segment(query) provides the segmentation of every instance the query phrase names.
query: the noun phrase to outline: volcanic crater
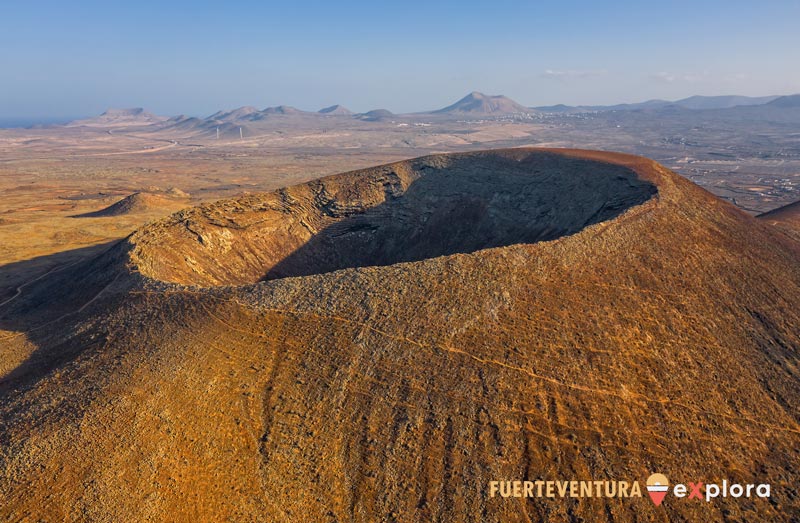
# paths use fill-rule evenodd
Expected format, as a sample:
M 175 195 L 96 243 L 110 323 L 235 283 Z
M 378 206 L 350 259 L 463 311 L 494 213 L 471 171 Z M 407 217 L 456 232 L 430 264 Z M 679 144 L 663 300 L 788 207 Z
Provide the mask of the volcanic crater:
M 657 187 L 625 166 L 527 149 L 431 156 L 337 175 L 270 193 L 222 201 L 183 211 L 134 234 L 130 240 L 135 246 L 130 258 L 144 275 L 158 280 L 198 286 L 231 285 L 325 273 L 347 268 L 388 265 L 517 244 L 553 240 L 614 217 L 656 195 Z

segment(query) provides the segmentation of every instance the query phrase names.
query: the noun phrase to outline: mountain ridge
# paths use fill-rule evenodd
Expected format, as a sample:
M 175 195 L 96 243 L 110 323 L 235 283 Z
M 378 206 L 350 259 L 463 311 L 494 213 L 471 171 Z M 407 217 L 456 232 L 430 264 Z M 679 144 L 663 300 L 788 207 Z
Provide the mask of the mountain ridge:
M 210 122 L 218 121 L 229 123 L 252 121 L 272 116 L 348 116 L 359 119 L 382 118 L 390 116 L 411 116 L 428 114 L 441 116 L 454 115 L 488 115 L 501 116 L 506 114 L 529 113 L 576 113 L 587 112 L 668 110 L 674 108 L 696 111 L 718 110 L 722 111 L 739 108 L 794 108 L 800 106 L 800 95 L 750 97 L 737 95 L 704 96 L 696 95 L 674 101 L 654 99 L 641 102 L 610 105 L 584 105 L 572 106 L 563 104 L 527 107 L 503 95 L 486 95 L 477 91 L 473 91 L 449 106 L 438 109 L 413 113 L 393 113 L 384 109 L 369 111 L 365 113 L 354 113 L 344 106 L 337 104 L 315 111 L 307 111 L 284 105 L 272 106 L 261 110 L 253 106 L 245 106 L 231 110 L 220 110 L 205 118 L 196 118 Z M 71 126 L 84 125 L 160 124 L 167 123 L 178 118 L 155 115 L 140 108 L 126 109 L 110 109 L 96 117 L 70 122 L 64 125 Z

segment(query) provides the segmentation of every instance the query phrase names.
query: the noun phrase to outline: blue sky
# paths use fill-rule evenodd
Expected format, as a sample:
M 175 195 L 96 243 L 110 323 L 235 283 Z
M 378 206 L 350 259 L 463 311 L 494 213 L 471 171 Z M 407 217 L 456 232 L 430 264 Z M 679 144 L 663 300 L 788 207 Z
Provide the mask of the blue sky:
M 526 105 L 620 103 L 656 98 L 676 99 L 695 94 L 769 95 L 800 92 L 800 30 L 800 1 L 584 1 L 573 0 L 528 2 L 374 1 L 285 2 L 251 1 L 184 2 L 44 1 L 29 0 L 0 3 L 0 117 L 58 117 L 96 114 L 108 107 L 142 106 L 162 114 L 207 115 L 221 108 L 286 104 L 312 111 L 338 102 L 358 112 L 383 107 L 400 113 L 442 107 L 473 90 L 507 95 Z

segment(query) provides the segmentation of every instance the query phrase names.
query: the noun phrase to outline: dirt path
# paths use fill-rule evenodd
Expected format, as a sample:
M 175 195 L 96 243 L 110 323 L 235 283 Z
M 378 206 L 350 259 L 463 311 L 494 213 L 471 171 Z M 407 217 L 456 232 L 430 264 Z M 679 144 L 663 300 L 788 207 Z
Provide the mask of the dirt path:
M 77 263 L 82 260 L 78 260 L 68 264 L 57 266 L 44 273 L 37 277 L 22 284 L 16 288 L 15 293 L 12 297 L 0 303 L 0 307 L 4 306 L 18 298 L 22 294 L 22 290 L 26 287 L 32 284 L 53 273 L 67 268 Z

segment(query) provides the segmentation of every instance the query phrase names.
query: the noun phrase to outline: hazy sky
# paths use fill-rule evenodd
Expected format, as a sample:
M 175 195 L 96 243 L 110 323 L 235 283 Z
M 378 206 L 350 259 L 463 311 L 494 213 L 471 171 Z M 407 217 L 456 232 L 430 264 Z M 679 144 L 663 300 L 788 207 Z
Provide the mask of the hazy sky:
M 142 106 L 161 114 L 207 115 L 221 108 L 286 104 L 312 111 L 338 102 L 358 112 L 383 107 L 398 113 L 443 107 L 472 90 L 509 96 L 526 105 L 619 103 L 655 98 L 676 99 L 695 94 L 771 95 L 800 92 L 800 1 L 599 1 L 438 1 L 434 0 L 287 2 L 249 1 L 12 1 L 0 3 L 0 117 L 80 116 L 99 113 L 108 107 Z

